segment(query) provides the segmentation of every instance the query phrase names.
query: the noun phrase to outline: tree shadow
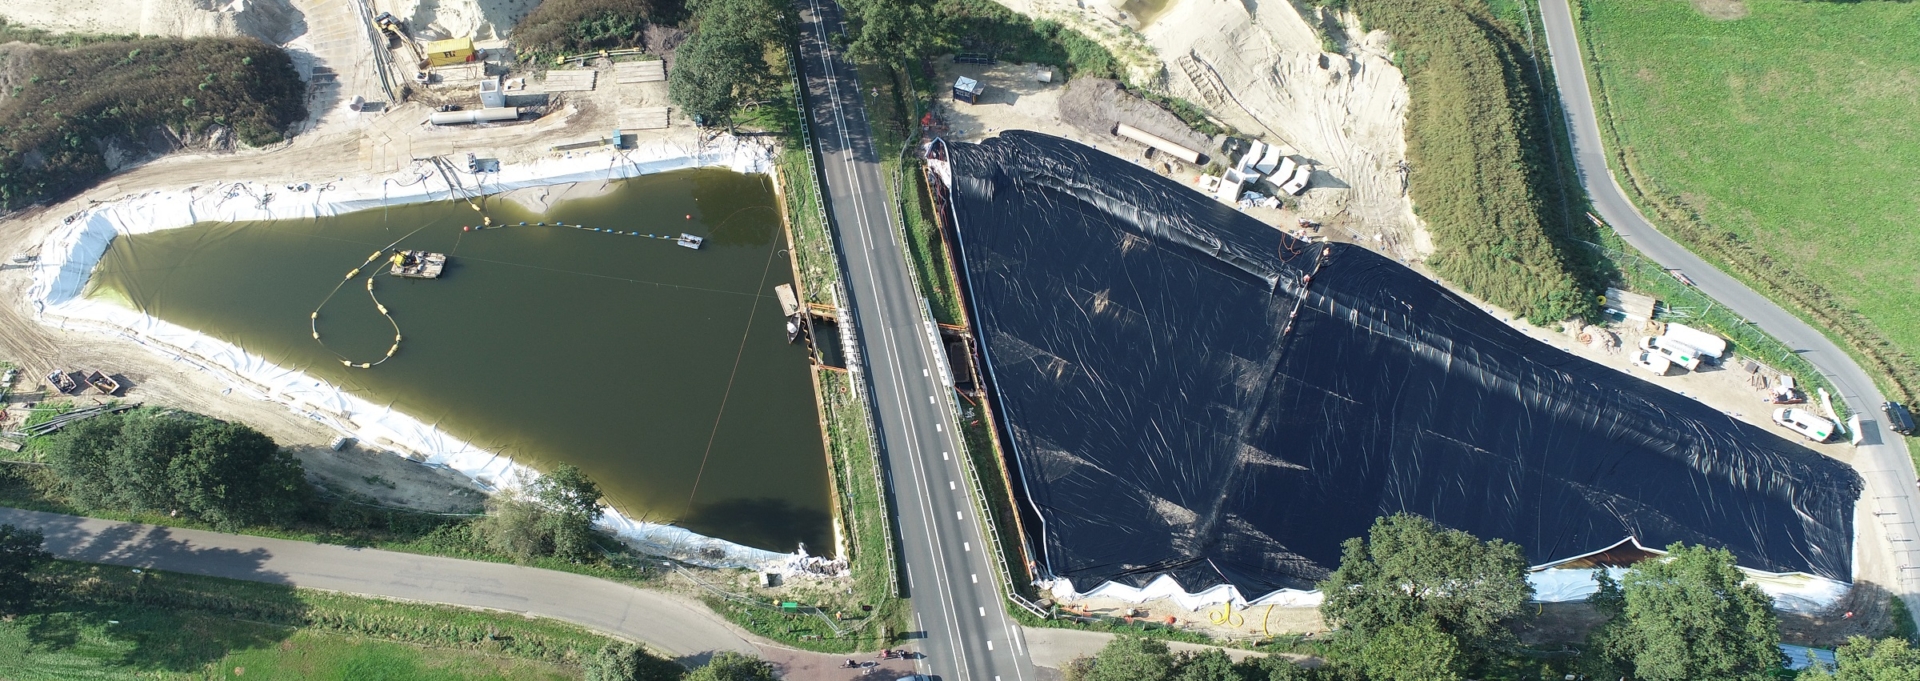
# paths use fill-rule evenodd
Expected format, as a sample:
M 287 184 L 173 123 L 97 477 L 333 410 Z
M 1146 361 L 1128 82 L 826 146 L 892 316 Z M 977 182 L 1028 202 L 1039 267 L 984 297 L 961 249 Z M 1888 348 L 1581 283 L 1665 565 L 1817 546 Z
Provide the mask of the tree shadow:
M 28 645 L 45 652 L 71 649 L 101 637 L 109 638 L 121 652 L 106 661 L 113 667 L 137 671 L 193 672 L 229 653 L 277 644 L 305 622 L 307 607 L 283 574 L 263 568 L 271 553 L 264 549 L 242 550 L 201 546 L 167 528 L 13 509 L 0 509 L 0 523 L 35 529 L 45 534 L 45 549 L 61 560 L 41 568 L 37 576 L 46 586 L 40 606 L 25 618 Z
M 754 547 L 777 551 L 793 551 L 797 543 L 807 545 L 811 554 L 831 549 L 825 530 L 829 525 L 827 514 L 818 510 L 801 508 L 786 499 L 763 497 L 757 498 L 732 499 L 696 506 L 691 515 L 679 523 L 689 529 L 709 536 L 721 536 L 730 541 Z

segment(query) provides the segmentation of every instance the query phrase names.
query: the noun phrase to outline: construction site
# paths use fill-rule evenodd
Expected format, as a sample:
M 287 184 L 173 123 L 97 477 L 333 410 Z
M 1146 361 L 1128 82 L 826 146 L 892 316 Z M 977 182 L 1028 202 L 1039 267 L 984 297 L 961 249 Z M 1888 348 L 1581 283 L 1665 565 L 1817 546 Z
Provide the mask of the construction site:
M 1258 252 L 1240 264 L 1197 263 L 1156 236 L 1105 225 L 1076 225 L 1123 252 L 1142 248 L 1238 287 L 1242 275 L 1271 280 L 1301 302 L 1246 322 L 1340 360 L 1322 369 L 1445 361 L 1394 356 L 1344 333 L 1333 310 L 1357 304 L 1411 338 L 1442 322 L 1396 317 L 1399 302 L 1355 292 L 1383 283 L 1445 309 L 1451 323 L 1500 340 L 1486 371 L 1509 378 L 1550 375 L 1608 386 L 1587 408 L 1628 411 L 1647 420 L 1593 439 L 1632 435 L 1641 445 L 1594 455 L 1651 467 L 1673 464 L 1661 447 L 1730 452 L 1754 478 L 1675 472 L 1767 519 L 1743 521 L 1730 508 L 1696 503 L 1622 521 L 1584 503 L 1536 510 L 1534 524 L 1451 517 L 1488 535 L 1549 540 L 1532 561 L 1543 574 L 1592 553 L 1658 550 L 1661 540 L 1705 540 L 1738 547 L 1745 566 L 1773 576 L 1810 636 L 1824 638 L 1884 624 L 1884 607 L 1846 590 L 1855 580 L 1897 584 L 1899 567 L 1864 503 L 1846 440 L 1809 441 L 1772 418 L 1778 404 L 1818 409 L 1821 400 L 1774 366 L 1715 357 L 1696 363 L 1640 356 L 1673 332 L 1653 319 L 1653 301 L 1629 294 L 1609 299 L 1610 323 L 1540 326 L 1436 284 L 1425 262 L 1435 248 L 1408 195 L 1405 123 L 1408 92 L 1385 33 L 1364 30 L 1350 14 L 1221 0 L 1173 0 L 1145 13 L 1102 2 L 1002 0 L 1009 8 L 1083 31 L 1116 53 L 1132 81 L 1199 105 L 1224 132 L 1209 135 L 1113 79 L 1071 78 L 1044 65 L 940 58 L 934 114 L 944 139 L 967 146 L 971 166 L 947 179 L 959 186 L 1017 164 L 1021 144 L 1064 156 L 1090 150 L 1088 168 L 1119 158 L 1102 181 L 1131 177 L 1135 200 L 1214 220 L 1203 230 Z M 9 216 L 0 251 L 38 256 L 49 235 L 105 204 L 130 205 L 165 195 L 251 197 L 254 217 L 289 217 L 384 204 L 399 184 L 432 175 L 412 196 L 496 193 L 532 211 L 608 191 L 608 181 L 699 158 L 688 165 L 763 163 L 767 149 L 696 126 L 667 100 L 671 50 L 604 51 L 527 64 L 514 50 L 509 29 L 537 0 L 266 0 L 223 8 L 195 0 L 83 0 L 60 9 L 5 10 L 7 20 L 54 30 L 165 35 L 253 35 L 288 50 L 307 85 L 309 116 L 282 145 L 227 151 L 187 149 L 137 162 L 76 198 Z M 1512 432 L 1445 433 L 1444 423 L 1483 423 L 1487 414 L 1431 413 L 1411 444 L 1373 450 L 1378 460 L 1345 459 L 1329 446 L 1297 453 L 1277 444 L 1307 431 L 1331 444 L 1344 436 L 1296 417 L 1338 407 L 1255 380 L 1256 369 L 1291 365 L 1291 377 L 1336 396 L 1338 383 L 1281 345 L 1218 352 L 1207 376 L 1134 376 L 1145 393 L 1173 384 L 1218 387 L 1235 414 L 1253 397 L 1293 400 L 1268 440 L 1228 443 L 1222 427 L 1193 437 L 1213 444 L 1207 489 L 1167 490 L 1089 473 L 1125 467 L 1088 453 L 1126 451 L 1127 438 L 1067 428 L 1072 402 L 1048 393 L 1084 363 L 1041 341 L 1061 337 L 1019 312 L 987 344 L 995 366 L 1031 369 L 1013 439 L 1035 463 L 1023 485 L 1059 491 L 1046 512 L 1132 514 L 1119 522 L 1165 529 L 1152 542 L 1106 538 L 1094 526 L 1037 537 L 1058 603 L 1072 613 L 1161 621 L 1234 639 L 1323 630 L 1311 585 L 1338 556 L 1328 547 L 1365 529 L 1359 518 L 1392 508 L 1454 509 L 1506 503 L 1447 496 L 1447 483 L 1408 464 L 1418 449 L 1502 440 L 1511 451 L 1572 448 L 1520 406 L 1494 420 Z M 312 468 L 346 467 L 328 452 L 337 430 L 269 398 L 282 392 L 232 390 L 233 377 L 83 324 L 43 323 L 29 266 L 0 271 L 0 352 L 28 368 L 17 388 L 73 370 L 73 392 L 104 391 L 91 375 L 111 381 L 116 394 L 247 422 L 287 444 Z M 1334 522 L 1297 507 L 1241 509 L 1210 495 L 1246 475 L 1280 496 L 1303 497 L 1313 485 L 1289 480 L 1310 459 L 1316 467 L 1390 470 L 1360 497 L 1397 485 L 1408 497 L 1367 497 L 1372 504 Z M 1166 325 L 1128 327 L 1128 313 L 1186 306 L 1121 300 L 1111 280 L 1072 281 L 1082 299 L 1061 302 L 1055 316 L 1093 309 L 1088 338 L 1154 327 L 1169 354 L 1210 345 Z M 479 488 L 461 475 L 409 469 L 399 457 L 368 458 L 401 487 L 368 484 L 363 493 L 435 508 L 470 510 Z M 1043 247 L 1066 259 L 1072 247 L 969 233 L 992 206 L 969 207 L 959 233 L 981 244 L 966 267 L 1008 289 L 1061 286 L 1045 268 L 1010 273 L 995 257 Z M 1578 368 L 1546 367 L 1516 348 L 1541 342 L 1577 357 Z M 1596 494 L 1630 505 L 1666 503 L 1623 482 Z M 18 422 L 43 391 L 16 390 L 8 422 Z M 1327 258 L 1365 272 L 1320 278 L 1316 262 Z M 1512 454 L 1516 479 L 1555 465 Z M 1469 472 L 1475 487 L 1508 474 L 1491 464 Z M 1194 190 L 1171 198 L 1137 170 Z M 1685 443 L 1662 439 L 1663 428 L 1703 434 Z M 1654 517 L 1687 516 L 1697 522 L 1682 532 Z M 1214 312 L 1188 328 L 1211 328 L 1231 311 Z M 1115 572 L 1122 565 L 1171 565 L 1160 571 Z M 1266 607 L 1261 618 L 1233 616 L 1250 603 Z M 1041 132 L 1070 146 L 1004 133 Z M 1245 551 L 1195 552 L 1222 543 Z M 1866 613 L 1842 623 L 1832 613 Z

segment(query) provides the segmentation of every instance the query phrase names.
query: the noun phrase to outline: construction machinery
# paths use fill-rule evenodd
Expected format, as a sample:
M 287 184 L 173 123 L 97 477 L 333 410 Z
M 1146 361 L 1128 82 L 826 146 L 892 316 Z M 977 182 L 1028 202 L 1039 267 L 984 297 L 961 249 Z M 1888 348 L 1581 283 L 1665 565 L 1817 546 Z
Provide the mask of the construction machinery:
M 389 50 L 394 47 L 393 42 L 406 47 L 414 57 L 414 65 L 419 68 L 427 61 L 425 56 L 416 43 L 412 40 L 403 23 L 398 18 L 387 12 L 381 12 L 374 20 L 377 27 L 390 38 Z

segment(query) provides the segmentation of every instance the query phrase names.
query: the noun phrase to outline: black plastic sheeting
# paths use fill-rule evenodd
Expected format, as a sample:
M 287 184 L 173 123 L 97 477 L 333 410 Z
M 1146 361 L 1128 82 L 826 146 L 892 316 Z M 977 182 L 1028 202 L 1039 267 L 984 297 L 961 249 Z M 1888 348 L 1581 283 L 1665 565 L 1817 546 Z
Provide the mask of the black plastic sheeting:
M 1230 582 L 1250 597 L 1277 588 L 1309 588 L 1338 563 L 1341 541 L 1362 535 L 1380 515 L 1406 510 L 1479 536 L 1518 542 L 1534 564 L 1601 549 L 1630 535 L 1655 548 L 1677 541 L 1729 548 L 1745 567 L 1851 581 L 1852 510 L 1863 484 L 1851 468 L 1680 395 L 1537 342 L 1399 263 L 1351 245 L 1309 245 L 1143 168 L 1073 142 L 1034 133 L 1009 132 L 979 144 L 952 144 L 954 210 L 966 285 L 1011 457 L 1030 542 L 1043 569 L 1084 591 L 1108 580 L 1139 586 L 1165 573 L 1191 591 Z

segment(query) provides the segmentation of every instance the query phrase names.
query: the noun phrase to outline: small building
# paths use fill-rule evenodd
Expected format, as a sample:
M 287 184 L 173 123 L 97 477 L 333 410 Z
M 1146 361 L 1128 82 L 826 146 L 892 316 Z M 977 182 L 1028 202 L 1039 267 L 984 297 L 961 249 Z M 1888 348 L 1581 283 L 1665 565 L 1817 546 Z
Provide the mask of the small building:
M 454 65 L 473 61 L 478 58 L 471 38 L 455 38 L 430 42 L 426 47 L 426 58 L 430 67 Z
M 498 76 L 483 78 L 479 84 L 479 94 L 482 107 L 487 108 L 506 107 L 505 94 L 501 87 Z
M 977 103 L 978 99 L 984 92 L 984 85 L 974 79 L 966 77 L 959 77 L 953 86 L 953 98 L 957 101 L 961 101 L 971 104 Z

